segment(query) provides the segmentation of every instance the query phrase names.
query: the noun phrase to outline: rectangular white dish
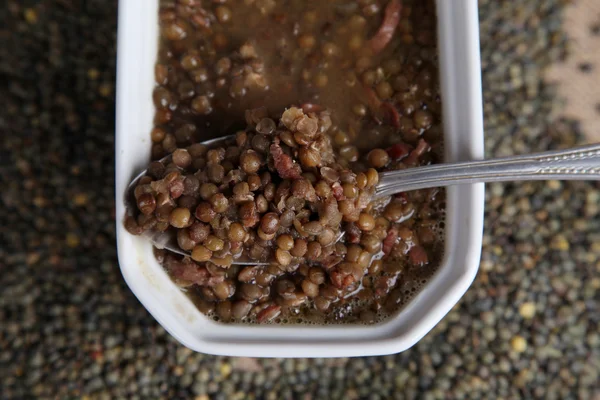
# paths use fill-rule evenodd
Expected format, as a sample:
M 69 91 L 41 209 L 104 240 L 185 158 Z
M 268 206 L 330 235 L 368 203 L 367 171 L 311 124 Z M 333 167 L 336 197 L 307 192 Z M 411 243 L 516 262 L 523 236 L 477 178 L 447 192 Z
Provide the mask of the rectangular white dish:
M 179 288 L 172 282 L 154 257 L 151 244 L 126 232 L 122 224 L 125 208 L 123 195 L 131 179 L 144 169 L 150 158 L 150 135 L 154 113 L 152 98 L 158 43 L 158 0 L 120 0 L 119 7 L 116 156 L 116 219 L 118 254 L 122 274 L 134 294 L 163 327 L 183 344 L 196 351 L 218 355 L 268 357 L 339 357 L 381 355 L 401 352 L 411 347 L 433 328 L 455 305 L 471 284 L 478 270 L 482 241 L 484 184 L 448 188 L 446 232 L 446 255 L 438 273 L 416 297 L 395 317 L 381 324 L 372 326 L 247 326 L 218 324 L 202 314 Z M 477 0 L 437 0 L 441 82 L 443 99 L 446 161 L 479 159 L 483 157 L 483 129 L 478 17 Z

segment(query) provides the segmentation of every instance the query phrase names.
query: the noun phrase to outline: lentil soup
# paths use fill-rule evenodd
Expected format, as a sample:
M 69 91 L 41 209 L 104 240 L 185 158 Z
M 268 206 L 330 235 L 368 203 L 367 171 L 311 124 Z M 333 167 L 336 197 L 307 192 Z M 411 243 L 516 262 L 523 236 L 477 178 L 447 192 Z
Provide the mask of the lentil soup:
M 156 249 L 156 256 L 175 283 L 188 293 L 202 312 L 221 322 L 270 323 L 375 323 L 398 311 L 434 273 L 442 260 L 445 194 L 442 188 L 416 191 L 373 201 L 372 196 L 380 171 L 414 167 L 442 161 L 441 107 L 438 83 L 435 5 L 433 1 L 403 0 L 314 1 L 310 0 L 162 0 L 160 10 L 161 41 L 155 72 L 155 126 L 151 133 L 153 161 L 133 192 L 138 206 L 124 219 L 127 230 L 136 235 L 148 230 L 173 232 L 181 249 L 190 253 L 187 258 Z M 235 133 L 235 139 L 219 147 L 208 148 L 198 142 Z M 231 264 L 241 253 L 269 264 L 263 267 Z

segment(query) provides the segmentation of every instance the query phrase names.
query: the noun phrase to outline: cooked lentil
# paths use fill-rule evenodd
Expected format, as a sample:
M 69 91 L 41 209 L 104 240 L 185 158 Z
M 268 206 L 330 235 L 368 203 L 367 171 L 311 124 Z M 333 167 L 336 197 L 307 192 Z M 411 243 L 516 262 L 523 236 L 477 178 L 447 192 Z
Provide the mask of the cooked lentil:
M 386 317 L 406 303 L 438 267 L 444 245 L 438 222 L 443 219 L 444 192 L 437 189 L 405 193 L 372 203 L 371 198 L 380 171 L 411 167 L 441 161 L 441 110 L 437 77 L 437 60 L 434 1 L 391 0 L 386 3 L 297 0 L 284 3 L 235 0 L 202 7 L 198 1 L 162 0 L 160 12 L 161 38 L 153 99 L 156 106 L 155 126 L 151 132 L 153 160 L 172 155 L 166 162 L 154 162 L 135 190 L 137 215 L 126 219 L 126 228 L 132 233 L 173 230 L 182 249 L 191 251 L 191 257 L 182 257 L 156 250 L 165 268 L 179 286 L 185 287 L 201 308 L 222 322 L 301 322 L 305 321 L 374 323 Z M 210 149 L 197 142 L 238 131 L 235 139 L 226 145 Z M 247 267 L 230 264 L 242 253 L 271 265 L 263 267 Z

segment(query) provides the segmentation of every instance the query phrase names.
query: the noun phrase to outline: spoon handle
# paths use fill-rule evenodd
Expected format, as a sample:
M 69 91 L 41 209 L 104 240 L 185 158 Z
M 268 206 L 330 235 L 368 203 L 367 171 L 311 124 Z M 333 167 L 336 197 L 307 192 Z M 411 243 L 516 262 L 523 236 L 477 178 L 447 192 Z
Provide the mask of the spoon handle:
M 384 172 L 380 174 L 380 180 L 376 190 L 376 197 L 382 197 L 401 192 L 420 189 L 485 182 L 493 182 L 539 180 L 589 180 L 600 179 L 600 144 L 595 144 L 563 150 L 552 151 L 493 159 L 432 165 L 416 168 Z

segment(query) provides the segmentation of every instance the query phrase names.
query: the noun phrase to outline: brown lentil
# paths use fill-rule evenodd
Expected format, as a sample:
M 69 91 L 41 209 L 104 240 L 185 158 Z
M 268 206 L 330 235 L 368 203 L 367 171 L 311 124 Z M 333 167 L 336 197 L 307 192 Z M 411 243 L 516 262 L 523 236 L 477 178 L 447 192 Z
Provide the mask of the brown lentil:
M 183 228 L 187 227 L 190 223 L 191 214 L 189 209 L 185 208 L 175 208 L 171 213 L 169 218 L 169 222 L 173 227 L 178 228 Z
M 212 106 L 208 97 L 204 95 L 202 95 L 194 98 L 191 103 L 191 109 L 199 114 L 206 115 L 211 113 L 212 111 Z
M 298 44 L 301 48 L 308 49 L 309 49 L 315 46 L 316 40 L 314 36 L 309 34 L 304 34 L 299 36 L 298 40 Z
M 306 254 L 308 246 L 307 247 L 308 243 L 305 239 L 299 238 L 294 241 L 294 247 L 290 250 L 291 254 L 295 257 L 302 257 Z
M 151 132 L 151 138 L 152 142 L 156 143 L 160 143 L 165 139 L 166 135 L 166 134 L 165 130 L 159 127 L 155 127 Z
M 259 170 L 261 163 L 260 158 L 256 152 L 251 150 L 248 150 L 242 154 L 240 160 L 242 169 L 247 173 L 251 174 L 255 173 Z
M 232 313 L 232 303 L 229 301 L 220 301 L 222 302 L 218 302 L 216 306 L 216 310 L 217 314 L 222 321 L 228 321 L 231 319 Z
M 307 244 L 306 258 L 313 261 L 318 259 L 321 254 L 322 250 L 322 248 L 321 244 L 315 241 L 312 241 Z
M 217 18 L 220 23 L 225 23 L 230 22 L 230 21 L 232 17 L 232 13 L 228 7 L 224 6 L 221 6 L 217 7 L 215 12 Z
M 279 227 L 279 219 L 275 213 L 267 213 L 262 217 L 260 226 L 261 230 L 267 234 L 272 234 L 276 232 Z
M 208 200 L 213 196 L 218 193 L 219 190 L 218 190 L 217 186 L 213 183 L 204 183 L 200 186 L 199 191 L 199 193 L 202 199 L 207 200 Z
M 277 244 L 279 248 L 285 251 L 289 251 L 293 249 L 294 247 L 294 240 L 291 235 L 287 234 L 283 234 L 277 237 Z
M 203 202 L 198 205 L 195 211 L 195 214 L 196 218 L 203 222 L 208 223 L 212 221 L 215 218 L 216 214 L 209 202 Z
M 193 248 L 193 250 L 191 254 L 192 259 L 199 262 L 204 262 L 209 261 L 212 257 L 212 251 L 203 245 L 198 245 Z
M 207 225 L 200 222 L 195 222 L 190 226 L 189 231 L 190 238 L 196 242 L 200 243 L 204 242 L 210 233 L 210 227 Z
M 366 231 L 372 231 L 375 227 L 375 220 L 372 215 L 364 212 L 360 214 L 358 219 L 357 224 L 361 230 Z
M 221 193 L 217 193 L 210 197 L 210 203 L 212 206 L 213 210 L 217 213 L 222 213 L 226 211 L 229 205 L 229 202 L 227 198 Z
M 386 166 L 390 159 L 388 154 L 385 150 L 381 149 L 375 149 L 368 153 L 367 157 L 369 162 L 372 167 L 377 168 L 382 168 Z
M 278 248 L 275 253 L 275 258 L 280 265 L 285 266 L 289 265 L 292 259 L 292 257 L 290 253 L 280 248 Z

